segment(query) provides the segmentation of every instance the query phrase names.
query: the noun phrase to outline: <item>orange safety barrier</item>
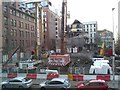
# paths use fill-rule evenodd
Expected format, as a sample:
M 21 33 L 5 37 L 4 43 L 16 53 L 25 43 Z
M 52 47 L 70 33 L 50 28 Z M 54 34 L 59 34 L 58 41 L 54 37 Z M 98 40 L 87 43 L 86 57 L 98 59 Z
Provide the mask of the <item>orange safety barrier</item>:
M 47 80 L 50 80 L 54 78 L 58 78 L 59 76 L 59 74 L 48 74 L 47 76 Z
M 79 80 L 77 81 L 83 81 L 83 75 L 77 75 L 73 74 L 73 81 Z
M 17 73 L 8 73 L 7 76 L 9 78 L 13 78 L 17 77 Z
M 35 79 L 37 78 L 37 74 L 27 74 L 26 78 Z
M 110 81 L 110 75 L 97 75 L 97 77 L 95 78 L 107 81 Z

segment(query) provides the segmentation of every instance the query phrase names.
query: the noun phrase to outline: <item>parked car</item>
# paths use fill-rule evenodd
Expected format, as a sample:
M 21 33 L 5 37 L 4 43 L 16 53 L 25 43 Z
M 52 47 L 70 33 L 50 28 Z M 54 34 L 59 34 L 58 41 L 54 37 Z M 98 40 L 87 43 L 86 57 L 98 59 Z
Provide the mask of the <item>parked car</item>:
M 54 79 L 50 80 L 44 82 L 39 85 L 42 90 L 44 90 L 52 88 L 59 90 L 58 89 L 62 90 L 63 89 L 64 90 L 71 87 L 71 86 L 70 82 L 66 79 L 60 78 L 52 78 Z
M 106 82 L 103 80 L 90 80 L 90 81 L 82 83 L 81 82 L 77 83 L 76 88 L 79 90 L 108 90 L 108 86 Z
M 29 79 L 25 77 L 16 77 L 8 80 L 6 80 L 1 83 L 2 85 L 2 89 L 7 88 L 30 88 L 33 82 L 33 80 L 31 79 Z

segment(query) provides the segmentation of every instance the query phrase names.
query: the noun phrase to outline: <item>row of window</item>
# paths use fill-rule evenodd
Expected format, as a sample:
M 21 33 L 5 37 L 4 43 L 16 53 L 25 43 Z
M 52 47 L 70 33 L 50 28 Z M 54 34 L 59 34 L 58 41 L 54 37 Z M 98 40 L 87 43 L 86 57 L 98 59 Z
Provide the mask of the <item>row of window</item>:
M 90 30 L 90 32 L 96 32 L 96 28 L 92 29 L 84 29 L 86 28 L 82 29 L 87 32 Z
M 21 45 L 21 47 L 25 47 L 34 46 L 35 42 L 34 44 L 35 41 L 25 40 L 19 40 L 21 41 L 15 40 L 11 40 L 11 43 L 13 48 L 19 46 L 17 45 Z
M 19 30 L 19 37 L 24 37 L 28 38 L 26 37 L 31 38 L 29 37 L 34 38 L 35 37 L 35 33 L 33 32 L 23 31 Z M 14 29 L 11 29 L 10 31 L 10 35 L 16 37 L 18 36 L 18 30 Z M 8 32 L 8 28 L 5 27 L 4 30 L 4 35 L 8 35 L 7 32 Z M 30 36 L 30 34 L 31 34 L 31 35 Z
M 33 25 L 30 26 L 30 24 L 25 23 L 21 21 L 19 21 L 17 22 L 16 20 L 12 19 L 10 21 L 10 25 L 16 27 L 17 27 L 17 23 L 18 23 L 18 27 L 21 28 L 22 28 L 33 31 L 35 30 L 35 26 Z M 4 17 L 4 24 L 7 25 L 8 23 L 8 18 L 6 17 Z
M 23 31 L 19 30 L 19 34 L 21 35 L 18 36 L 23 37 L 24 37 L 28 38 L 26 37 L 31 38 L 29 37 L 34 38 L 35 37 L 35 33 L 31 32 L 30 34 L 30 32 L 26 31 Z M 31 37 L 30 35 L 31 34 Z
M 87 28 L 90 27 L 96 27 L 96 24 L 87 24 L 82 26 L 85 28 L 86 26 Z
M 34 23 L 35 21 L 35 19 L 29 15 L 28 16 L 26 11 L 26 14 L 20 11 L 12 9 L 10 9 L 9 13 L 20 18 L 25 19 L 29 21 Z M 7 6 L 4 6 L 4 11 L 6 12 L 8 10 Z M 33 15 L 34 15 L 34 14 L 33 13 Z
M 86 25 L 80 24 L 75 24 L 71 25 L 72 30 L 73 29 L 78 28 L 83 28 L 81 27 L 86 28 L 96 28 L 96 24 L 90 24 Z

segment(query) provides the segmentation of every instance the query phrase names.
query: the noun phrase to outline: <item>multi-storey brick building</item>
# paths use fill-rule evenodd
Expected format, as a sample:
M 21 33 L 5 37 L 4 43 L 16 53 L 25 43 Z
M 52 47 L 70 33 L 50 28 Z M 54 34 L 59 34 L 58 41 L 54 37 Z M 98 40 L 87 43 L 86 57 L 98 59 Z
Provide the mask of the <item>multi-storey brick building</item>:
M 43 48 L 46 50 L 55 50 L 57 49 L 55 48 L 60 49 L 60 40 L 61 26 L 61 20 L 60 15 L 59 17 L 56 13 L 49 9 L 49 7 L 43 7 L 43 16 L 44 30 L 44 39 Z
M 19 60 L 21 58 L 29 58 L 31 54 L 31 50 L 35 47 L 36 42 L 36 38 L 35 23 L 35 16 L 33 12 L 32 12 L 28 9 L 21 5 L 20 3 L 16 2 L 3 2 L 2 9 L 3 7 L 3 25 L 2 29 L 3 33 L 2 32 L 3 38 L 3 62 L 5 62 L 8 58 L 9 56 L 13 54 L 15 50 L 19 47 L 19 49 L 15 55 L 14 57 L 13 55 L 14 59 L 15 60 Z

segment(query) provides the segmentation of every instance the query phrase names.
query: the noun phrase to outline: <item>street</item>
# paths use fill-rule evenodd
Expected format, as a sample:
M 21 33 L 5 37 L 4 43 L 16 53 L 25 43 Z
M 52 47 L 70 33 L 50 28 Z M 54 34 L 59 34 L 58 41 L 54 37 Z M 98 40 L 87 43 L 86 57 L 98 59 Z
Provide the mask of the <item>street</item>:
M 109 90 L 120 90 L 120 86 L 118 85 L 120 85 L 120 81 L 107 81 L 106 83 L 108 84 L 109 88 Z M 40 90 L 39 85 L 41 83 L 46 80 L 38 79 L 33 79 L 33 84 L 30 88 L 30 90 L 34 90 L 34 89 L 38 90 L 39 89 Z M 79 82 L 86 82 L 84 81 L 70 81 L 71 84 L 71 88 L 74 89 L 75 89 L 75 85 Z M 2 78 L 2 81 L 6 80 L 8 78 Z M 8 90 L 9 90 L 9 89 L 8 88 Z

